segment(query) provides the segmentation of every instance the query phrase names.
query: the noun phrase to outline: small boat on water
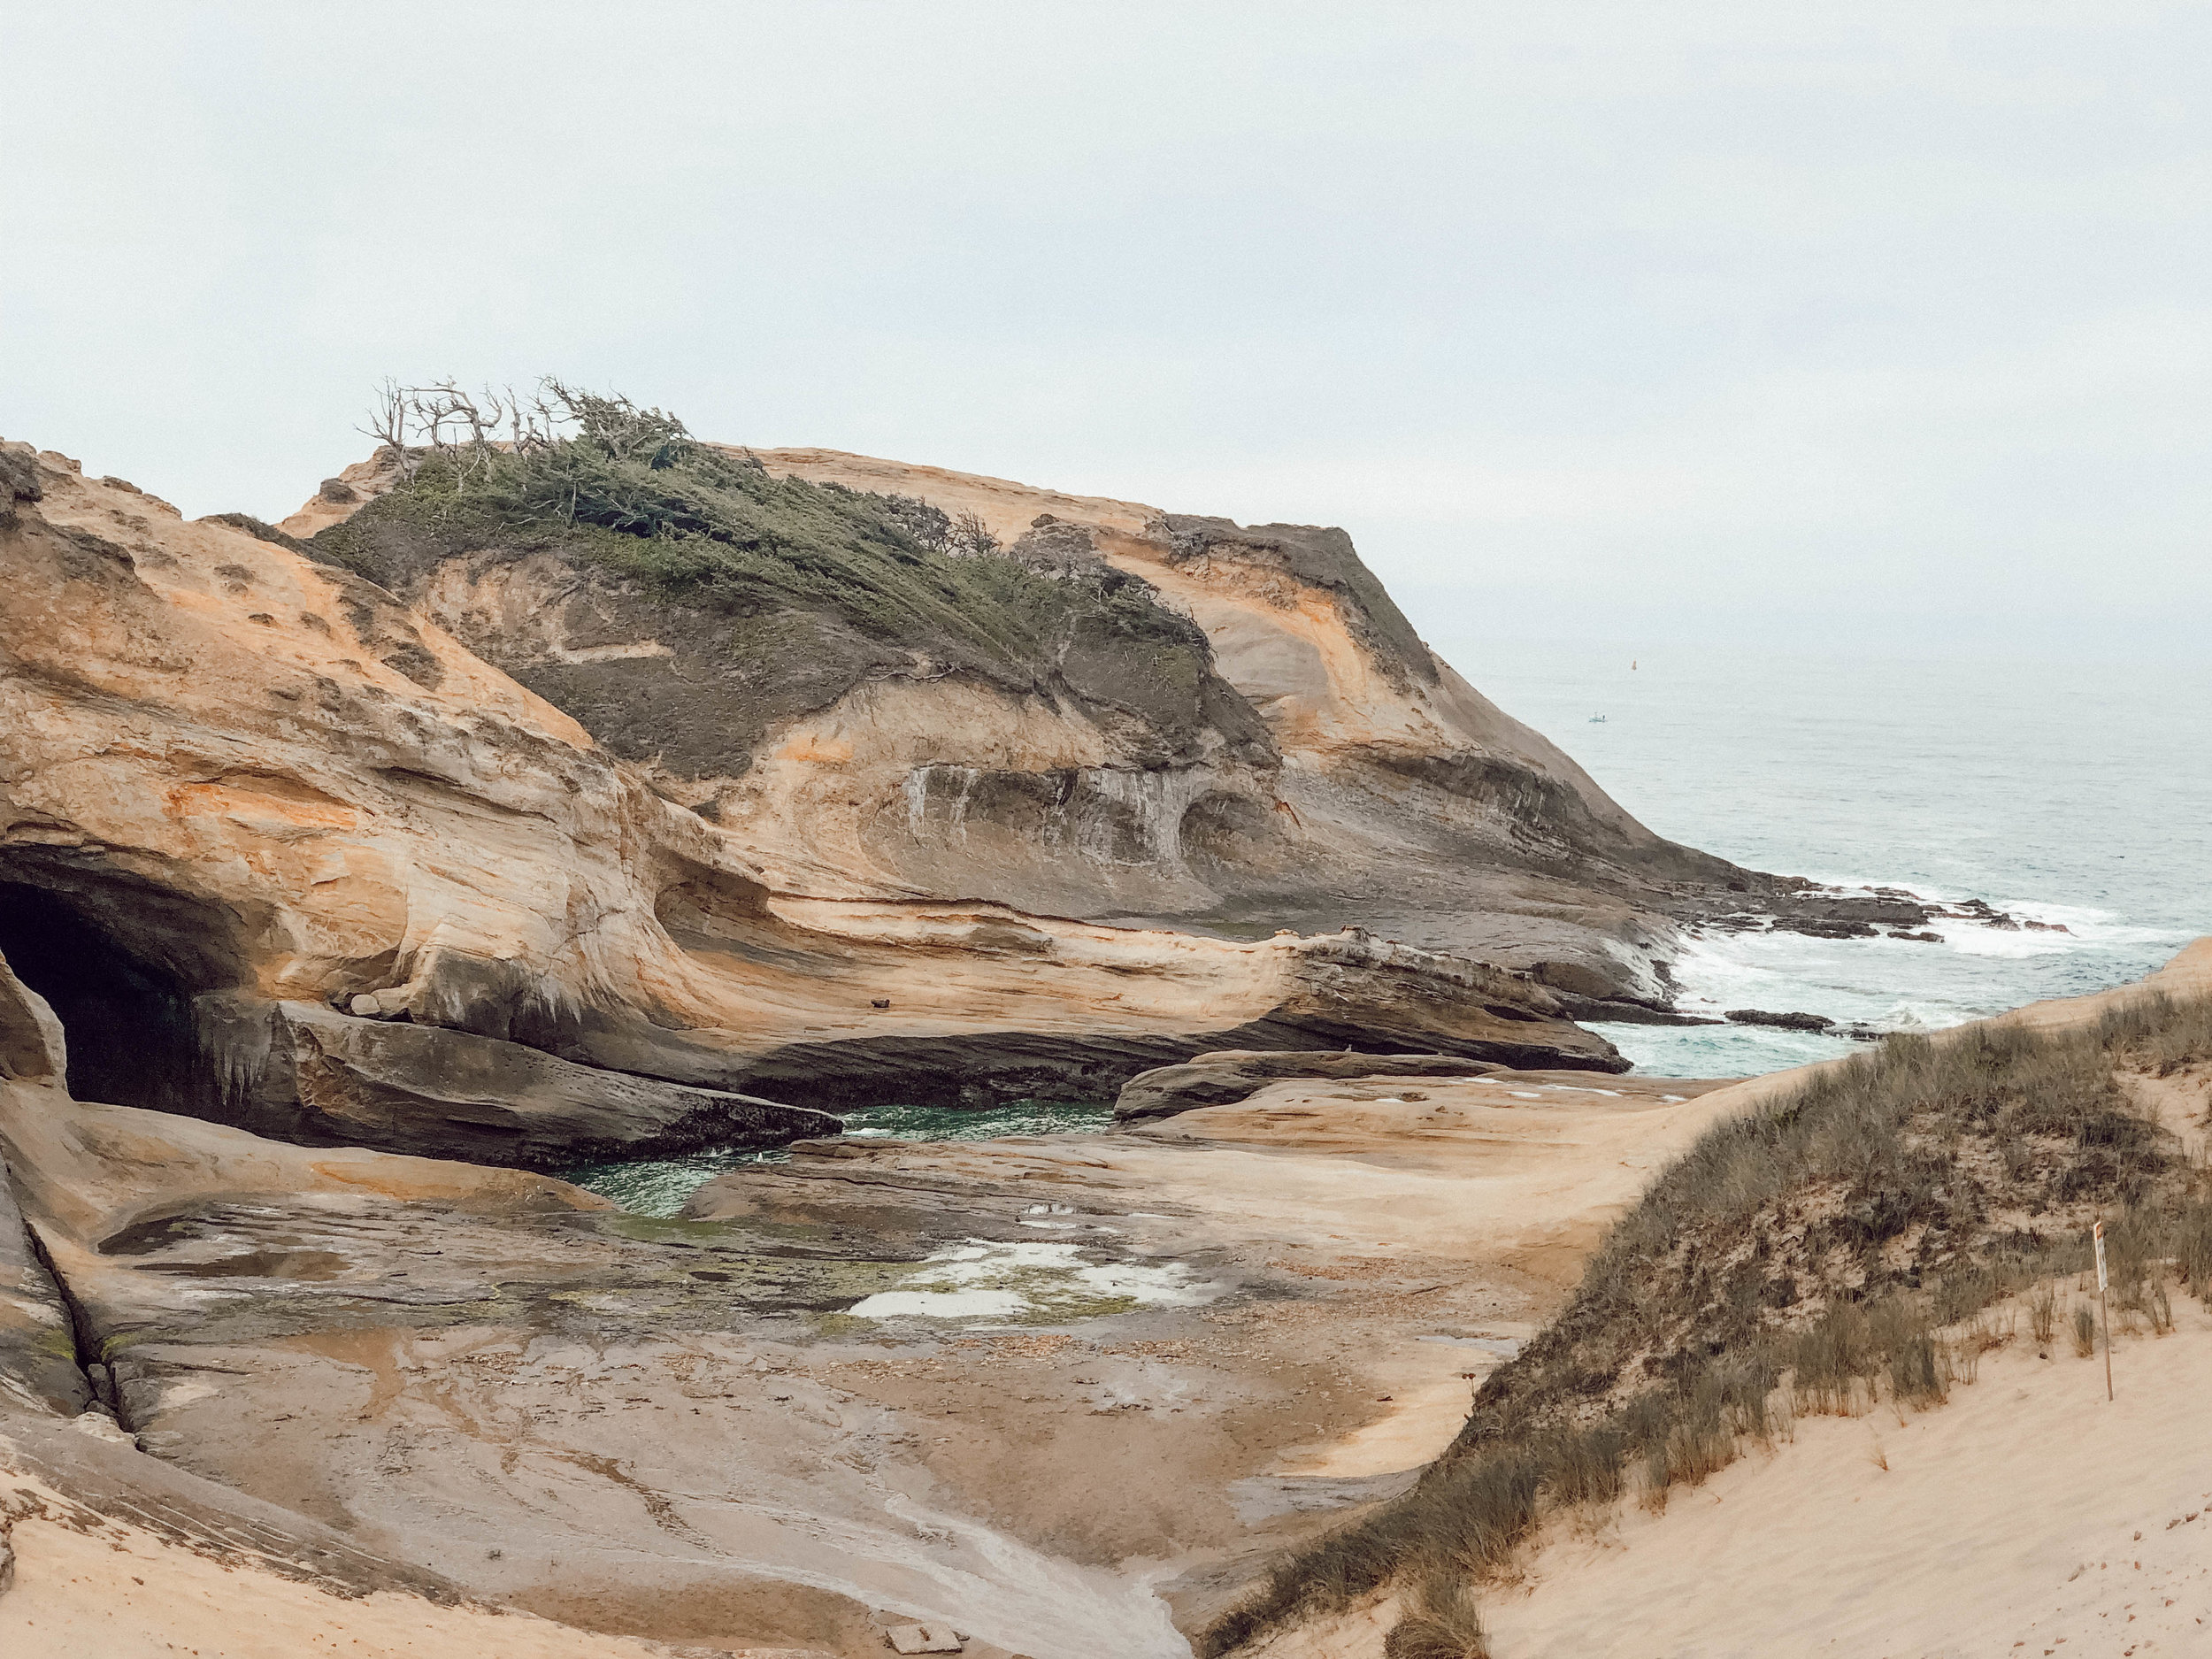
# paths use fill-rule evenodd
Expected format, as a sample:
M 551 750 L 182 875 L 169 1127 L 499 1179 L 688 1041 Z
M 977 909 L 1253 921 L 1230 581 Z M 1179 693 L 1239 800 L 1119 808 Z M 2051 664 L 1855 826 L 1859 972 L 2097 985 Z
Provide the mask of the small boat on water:
M 1609 717 L 1604 714 L 1595 714 L 1589 718 L 1589 723 L 1607 723 Z

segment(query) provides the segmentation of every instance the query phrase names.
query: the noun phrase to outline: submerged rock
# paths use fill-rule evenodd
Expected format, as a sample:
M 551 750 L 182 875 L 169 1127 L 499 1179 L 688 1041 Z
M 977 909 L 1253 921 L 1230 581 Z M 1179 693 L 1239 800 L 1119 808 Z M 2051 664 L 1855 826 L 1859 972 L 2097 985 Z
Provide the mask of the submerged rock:
M 1771 1011 L 1755 1009 L 1725 1010 L 1724 1018 L 1729 1022 L 1796 1031 L 1816 1033 L 1830 1030 L 1838 1023 L 1827 1017 L 1800 1011 Z

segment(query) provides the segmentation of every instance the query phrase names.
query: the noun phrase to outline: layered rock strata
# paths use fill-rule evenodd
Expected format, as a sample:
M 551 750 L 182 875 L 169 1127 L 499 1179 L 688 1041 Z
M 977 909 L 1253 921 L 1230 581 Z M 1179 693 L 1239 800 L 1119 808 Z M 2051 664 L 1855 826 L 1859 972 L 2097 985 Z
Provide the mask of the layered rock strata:
M 289 1001 L 267 1005 L 253 998 L 215 993 L 196 1010 L 201 1032 L 219 1052 L 226 1072 L 240 1080 L 225 1100 L 226 1118 L 257 1133 L 309 1145 L 346 1145 L 492 1164 L 545 1167 L 708 1146 L 738 1148 L 781 1145 L 798 1136 L 837 1133 L 841 1120 L 826 1113 L 742 1094 L 572 1064 L 520 1044 L 425 1025 L 338 1015 L 319 1004 Z
M 1011 567 L 1112 597 L 1099 618 L 1083 611 L 1050 647 L 1002 660 L 915 618 L 903 636 L 830 601 L 717 600 L 711 588 L 678 591 L 610 565 L 602 540 L 541 526 L 476 531 L 496 546 L 457 541 L 419 511 L 379 502 L 398 476 L 388 457 L 357 468 L 355 506 L 316 499 L 286 525 L 315 534 L 314 552 L 375 578 L 643 768 L 663 791 L 723 825 L 779 891 L 822 895 L 977 896 L 1033 912 L 1147 921 L 1242 937 L 1281 925 L 1328 931 L 1351 920 L 1419 946 L 1478 954 L 1517 967 L 1564 961 L 1609 999 L 1664 1004 L 1659 972 L 1677 910 L 1785 896 L 1796 888 L 1654 836 L 1551 743 L 1490 704 L 1423 642 L 1339 529 L 1252 526 L 926 467 L 814 450 L 730 451 L 790 480 L 964 526 Z
M 69 1026 L 75 1093 L 291 1136 L 541 1165 L 574 1156 L 765 1141 L 823 1131 L 805 1109 L 894 1099 L 960 1104 L 1035 1094 L 1106 1098 L 1133 1071 L 1223 1047 L 1381 1047 L 1534 1064 L 1621 1066 L 1609 1045 L 1568 1023 L 1556 995 L 1515 974 L 1356 932 L 1240 941 L 1024 914 L 1001 903 L 895 895 L 861 877 L 793 891 L 741 833 L 665 797 L 654 778 L 380 587 L 226 521 L 190 522 L 119 480 L 87 480 L 71 462 L 11 447 L 0 558 L 0 948 Z

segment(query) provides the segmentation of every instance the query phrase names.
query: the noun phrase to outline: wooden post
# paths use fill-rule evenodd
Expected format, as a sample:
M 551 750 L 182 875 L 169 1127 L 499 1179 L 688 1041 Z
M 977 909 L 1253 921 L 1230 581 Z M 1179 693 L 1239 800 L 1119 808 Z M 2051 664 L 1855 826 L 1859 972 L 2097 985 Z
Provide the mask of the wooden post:
M 2107 1294 L 2108 1272 L 2104 1243 L 2104 1222 L 2099 1218 L 2093 1229 L 2095 1264 L 2100 1296 L 2100 1309 L 2104 1337 L 2108 1402 L 2114 1399 L 2111 1358 L 2111 1341 Z

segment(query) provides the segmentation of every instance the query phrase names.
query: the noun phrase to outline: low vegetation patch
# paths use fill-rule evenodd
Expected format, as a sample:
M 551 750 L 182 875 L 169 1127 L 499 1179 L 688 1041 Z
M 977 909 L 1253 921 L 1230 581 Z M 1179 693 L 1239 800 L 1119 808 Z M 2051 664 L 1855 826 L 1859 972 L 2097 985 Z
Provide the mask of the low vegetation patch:
M 1750 1114 L 1717 1125 L 1659 1178 L 1596 1253 L 1567 1309 L 1517 1357 L 1484 1381 L 1461 1436 L 1407 1495 L 1285 1559 L 1256 1594 L 1200 1635 L 1201 1655 L 1227 1655 L 1281 1624 L 1332 1613 L 1390 1586 L 1408 1609 L 1387 1647 L 1394 1659 L 1476 1659 L 1484 1650 L 1465 1586 L 1504 1568 L 1544 1512 L 1632 1498 L 1658 1509 L 1802 1413 L 1861 1413 L 1880 1399 L 1936 1405 L 2025 1319 L 2039 1352 L 2062 1339 L 2087 1354 L 2098 1333 L 2054 1281 L 2088 1269 L 2092 1221 L 2105 1218 L 2116 1310 L 2160 1331 L 2171 1328 L 2170 1283 L 2212 1302 L 2212 1180 L 2200 1157 L 2130 1097 L 2125 1073 L 2161 1075 L 2212 1059 L 2212 1002 L 2138 1002 L 2092 1029 L 2048 1035 L 1995 1024 L 1937 1037 L 1894 1037 Z
M 1153 723 L 1194 726 L 1215 713 L 1200 702 L 1219 689 L 1204 633 L 1145 583 L 1058 536 L 1033 537 L 1004 549 L 978 518 L 954 518 L 920 500 L 772 476 L 753 455 L 698 442 L 672 414 L 548 381 L 535 397 L 470 396 L 450 387 L 388 389 L 371 428 L 400 482 L 307 544 L 311 556 L 407 595 L 436 567 L 458 556 L 489 564 L 548 552 L 623 589 L 715 619 L 717 672 L 766 683 L 829 657 L 842 666 L 821 695 L 895 667 L 929 675 L 964 672 L 1022 690 L 1088 675 L 1080 695 L 1127 704 Z M 1113 664 L 1105 685 L 1094 665 Z

